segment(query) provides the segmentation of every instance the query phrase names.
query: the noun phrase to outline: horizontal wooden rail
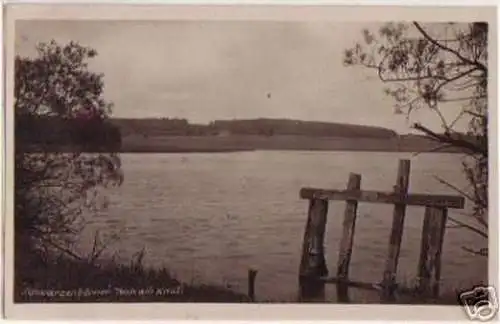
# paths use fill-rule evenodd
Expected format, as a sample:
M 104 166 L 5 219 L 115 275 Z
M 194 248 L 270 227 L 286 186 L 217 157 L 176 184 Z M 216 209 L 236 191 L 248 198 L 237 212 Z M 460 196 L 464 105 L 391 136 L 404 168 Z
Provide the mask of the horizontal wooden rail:
M 331 284 L 339 284 L 341 283 L 347 286 L 357 288 L 369 290 L 380 291 L 381 289 L 376 285 L 371 283 L 361 282 L 349 280 L 344 280 L 340 278 L 334 277 L 321 277 L 320 280 L 326 283 Z
M 344 280 L 340 278 L 334 277 L 321 277 L 320 280 L 327 284 L 343 284 L 350 287 L 355 288 L 375 291 L 382 292 L 384 288 L 383 287 L 383 283 L 371 283 L 363 282 L 352 280 Z M 415 289 L 416 288 L 412 288 L 396 285 L 396 289 L 398 293 L 408 295 L 413 295 L 417 293 Z
M 361 190 L 330 190 L 311 188 L 302 188 L 300 191 L 300 198 L 305 199 L 336 200 L 347 201 L 358 201 L 374 203 L 399 204 L 421 206 L 448 208 L 463 209 L 465 204 L 465 199 L 459 196 L 447 195 L 413 194 L 409 194 L 402 196 L 392 192 L 384 192 Z

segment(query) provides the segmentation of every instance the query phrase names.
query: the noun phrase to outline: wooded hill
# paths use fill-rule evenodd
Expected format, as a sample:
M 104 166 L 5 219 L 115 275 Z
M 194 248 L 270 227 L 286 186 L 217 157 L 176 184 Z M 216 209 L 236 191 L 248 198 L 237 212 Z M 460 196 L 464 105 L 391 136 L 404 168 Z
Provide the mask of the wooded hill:
M 262 135 L 266 136 L 281 135 L 296 135 L 318 137 L 316 136 L 329 137 L 353 137 L 376 138 L 392 138 L 398 134 L 391 130 L 379 127 L 355 125 L 310 121 L 305 121 L 286 119 L 266 119 L 262 118 L 245 120 L 240 119 L 230 120 L 216 120 L 207 124 L 191 124 L 185 119 L 113 119 L 113 124 L 119 128 L 123 136 L 134 134 L 140 134 L 148 136 L 182 135 L 195 136 L 220 135 Z
M 185 119 L 132 119 L 86 120 L 66 119 L 50 117 L 31 116 L 16 119 L 16 149 L 57 150 L 68 150 L 142 152 L 214 152 L 263 149 L 268 150 L 339 150 L 372 151 L 426 151 L 433 150 L 437 147 L 436 143 L 422 136 L 414 135 L 399 135 L 392 130 L 380 127 L 284 119 L 222 120 L 218 120 L 205 124 L 191 124 Z

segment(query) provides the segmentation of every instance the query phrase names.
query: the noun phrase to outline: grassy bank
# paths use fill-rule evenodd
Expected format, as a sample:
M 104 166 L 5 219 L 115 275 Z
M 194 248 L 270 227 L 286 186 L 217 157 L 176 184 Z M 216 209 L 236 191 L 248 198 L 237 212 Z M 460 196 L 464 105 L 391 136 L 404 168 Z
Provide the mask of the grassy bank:
M 224 287 L 200 284 L 185 284 L 174 278 L 166 268 L 148 268 L 142 265 L 141 256 L 128 264 L 121 264 L 114 261 L 106 261 L 99 264 L 94 264 L 65 257 L 61 257 L 52 262 L 24 268 L 16 273 L 16 280 L 14 302 L 21 303 L 56 302 L 60 303 L 91 302 L 197 302 L 220 303 L 241 303 L 252 302 L 247 295 L 232 291 Z M 438 298 L 426 298 L 412 292 L 413 288 L 401 283 L 396 291 L 396 299 L 389 304 L 419 304 L 460 305 L 458 298 L 459 291 L 443 291 Z M 257 296 L 257 302 L 264 303 L 294 303 L 294 301 L 267 300 L 265 296 Z M 352 299 L 351 304 L 378 304 L 376 296 L 367 301 Z M 331 303 L 336 301 L 328 300 L 323 303 Z
M 246 295 L 237 293 L 222 287 L 199 284 L 184 284 L 172 277 L 168 270 L 164 268 L 156 269 L 144 267 L 138 258 L 128 264 L 120 264 L 113 261 L 106 261 L 96 265 L 62 256 L 51 262 L 29 267 L 16 272 L 16 280 L 14 301 L 19 303 L 36 302 L 219 302 L 232 303 L 250 301 Z

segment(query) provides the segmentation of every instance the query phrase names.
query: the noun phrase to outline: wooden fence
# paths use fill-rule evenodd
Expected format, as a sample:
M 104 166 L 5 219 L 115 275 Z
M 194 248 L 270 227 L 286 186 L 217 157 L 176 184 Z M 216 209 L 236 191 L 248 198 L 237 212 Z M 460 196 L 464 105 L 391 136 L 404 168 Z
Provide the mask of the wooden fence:
M 302 255 L 299 272 L 299 284 L 300 288 L 299 299 L 303 301 L 320 301 L 325 299 L 325 283 L 333 283 L 337 285 L 337 296 L 339 302 L 349 302 L 348 287 L 352 287 L 382 291 L 381 298 L 382 302 L 393 302 L 395 297 L 396 276 L 406 209 L 407 205 L 424 206 L 425 210 L 418 267 L 418 285 L 413 292 L 426 297 L 437 297 L 439 293 L 439 284 L 441 272 L 441 254 L 448 208 L 464 209 L 464 198 L 459 196 L 418 194 L 408 193 L 410 169 L 410 160 L 400 160 L 396 184 L 392 192 L 385 192 L 361 190 L 361 175 L 350 173 L 346 190 L 331 190 L 311 188 L 302 188 L 300 192 L 301 198 L 309 200 L 309 208 L 303 243 Z M 392 227 L 388 244 L 388 253 L 382 280 L 379 284 L 355 281 L 349 279 L 349 267 L 353 246 L 358 202 L 394 204 Z M 329 277 L 325 259 L 324 246 L 324 236 L 326 228 L 329 200 L 346 201 L 336 276 Z

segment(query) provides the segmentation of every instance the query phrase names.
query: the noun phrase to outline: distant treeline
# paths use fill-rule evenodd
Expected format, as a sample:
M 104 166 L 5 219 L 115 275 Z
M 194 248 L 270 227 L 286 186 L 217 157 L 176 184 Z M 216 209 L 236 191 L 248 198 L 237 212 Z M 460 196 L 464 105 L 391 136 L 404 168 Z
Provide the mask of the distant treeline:
M 86 120 L 34 115 L 15 116 L 15 142 L 17 150 L 49 150 L 65 150 L 73 151 L 77 150 L 98 152 L 101 151 L 120 151 L 122 142 L 121 135 L 119 128 L 108 120 L 96 118 Z
M 226 120 L 217 120 L 207 124 L 191 124 L 185 119 L 93 119 L 89 120 L 36 116 L 16 116 L 16 148 L 20 150 L 93 151 L 150 152 L 210 152 L 264 149 L 281 150 L 332 150 L 395 151 L 424 151 L 433 150 L 437 147 L 437 143 L 425 137 L 416 135 L 399 135 L 394 131 L 379 127 L 282 119 Z M 444 149 L 448 152 L 456 150 Z
M 261 135 L 265 136 L 282 135 L 293 135 L 319 137 L 332 137 L 393 138 L 398 134 L 391 130 L 379 127 L 308 121 L 304 121 L 284 119 L 261 119 L 243 120 L 218 120 L 205 124 L 191 124 L 185 119 L 113 119 L 113 123 L 120 129 L 123 136 L 141 134 L 145 136 L 164 136 L 168 135 L 183 136 L 181 135 L 192 136 L 235 135 Z

